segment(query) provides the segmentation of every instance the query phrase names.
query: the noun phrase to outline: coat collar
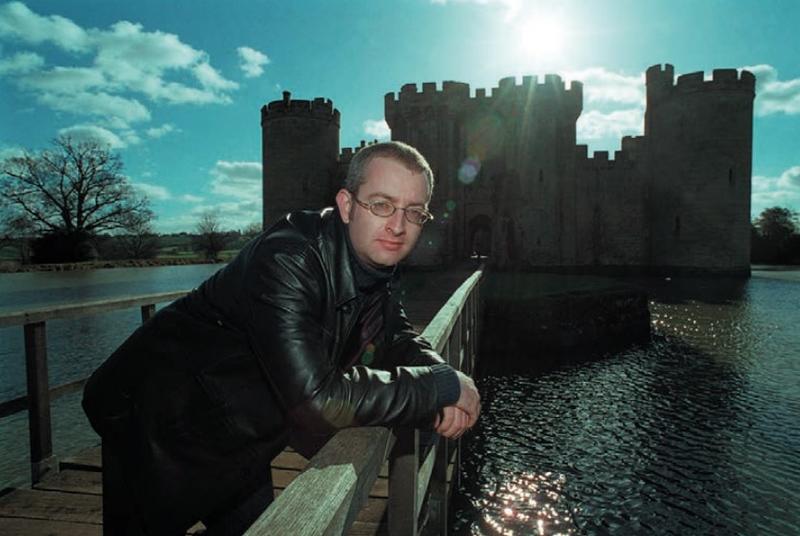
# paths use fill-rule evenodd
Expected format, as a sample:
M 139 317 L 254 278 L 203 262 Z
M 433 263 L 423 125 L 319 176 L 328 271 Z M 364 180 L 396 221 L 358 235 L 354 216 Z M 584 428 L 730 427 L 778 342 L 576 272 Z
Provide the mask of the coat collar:
M 354 273 L 345 236 L 346 228 L 340 217 L 337 208 L 326 208 L 320 214 L 322 221 L 322 231 L 320 235 L 320 248 L 324 253 L 330 267 L 332 281 L 335 294 L 335 306 L 338 308 L 355 299 L 358 295 L 355 283 Z

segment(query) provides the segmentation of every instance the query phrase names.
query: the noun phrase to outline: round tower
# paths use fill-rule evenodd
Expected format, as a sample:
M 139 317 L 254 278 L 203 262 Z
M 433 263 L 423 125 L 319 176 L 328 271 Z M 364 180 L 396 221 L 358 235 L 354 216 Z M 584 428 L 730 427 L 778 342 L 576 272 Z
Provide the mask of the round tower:
M 647 70 L 647 93 L 646 134 L 650 168 L 648 204 L 651 229 L 650 263 L 656 269 L 674 270 L 689 267 L 726 273 L 749 274 L 750 252 L 750 213 L 753 106 L 755 79 L 751 72 L 732 69 L 714 69 L 712 80 L 705 80 L 702 72 L 681 75 L 673 86 L 671 65 L 663 71 L 657 65 Z
M 290 92 L 284 91 L 282 100 L 273 101 L 261 108 L 262 144 L 263 224 L 265 229 L 288 212 L 304 209 L 318 209 L 332 204 L 333 181 L 336 176 L 339 146 L 340 112 L 334 108 L 331 99 L 316 98 L 312 101 L 292 99 Z

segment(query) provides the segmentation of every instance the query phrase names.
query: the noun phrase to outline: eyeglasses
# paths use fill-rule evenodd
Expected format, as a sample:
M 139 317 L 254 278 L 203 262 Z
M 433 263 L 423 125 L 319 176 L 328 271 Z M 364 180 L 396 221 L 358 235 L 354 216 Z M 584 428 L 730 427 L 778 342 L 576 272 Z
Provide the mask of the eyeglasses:
M 376 216 L 384 218 L 390 217 L 398 210 L 404 211 L 404 217 L 410 223 L 417 225 L 424 225 L 425 223 L 434 219 L 433 215 L 425 209 L 417 207 L 398 207 L 386 200 L 376 200 L 366 203 L 359 200 L 353 194 L 353 198 L 357 204 L 367 209 Z

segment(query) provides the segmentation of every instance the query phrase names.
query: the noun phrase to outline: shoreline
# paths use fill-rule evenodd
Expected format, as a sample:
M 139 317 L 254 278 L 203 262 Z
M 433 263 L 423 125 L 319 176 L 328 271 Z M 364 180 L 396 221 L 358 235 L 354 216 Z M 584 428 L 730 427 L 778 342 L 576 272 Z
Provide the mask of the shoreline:
M 150 267 L 204 264 L 223 264 L 228 260 L 219 260 L 215 261 L 199 258 L 156 258 L 154 259 L 100 260 L 69 263 L 23 264 L 16 261 L 0 261 L 0 273 L 51 272 L 76 271 L 84 271 L 100 269 L 115 268 Z

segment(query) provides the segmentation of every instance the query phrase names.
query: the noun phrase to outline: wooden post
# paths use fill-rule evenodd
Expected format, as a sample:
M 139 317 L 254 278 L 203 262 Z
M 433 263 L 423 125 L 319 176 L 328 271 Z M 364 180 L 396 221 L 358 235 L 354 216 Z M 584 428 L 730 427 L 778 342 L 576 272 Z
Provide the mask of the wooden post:
M 401 430 L 389 461 L 388 504 L 388 532 L 390 536 L 417 536 L 419 529 L 418 523 L 419 512 L 417 511 L 419 440 L 419 430 Z
M 56 462 L 52 454 L 52 435 L 50 409 L 50 400 L 46 343 L 46 326 L 44 321 L 24 325 L 24 332 L 26 359 L 27 386 L 29 410 L 29 427 L 31 470 L 31 479 L 34 484 L 40 481 L 48 473 L 55 468 Z
M 141 306 L 141 317 L 143 323 L 150 319 L 155 313 L 156 309 L 155 304 L 148 304 Z
M 448 534 L 448 504 L 449 492 L 447 480 L 447 476 L 449 461 L 448 451 L 449 449 L 449 440 L 440 436 L 436 449 L 436 458 L 429 486 L 429 506 L 430 516 L 429 521 L 431 530 L 426 529 L 426 533 L 433 533 L 445 536 Z

